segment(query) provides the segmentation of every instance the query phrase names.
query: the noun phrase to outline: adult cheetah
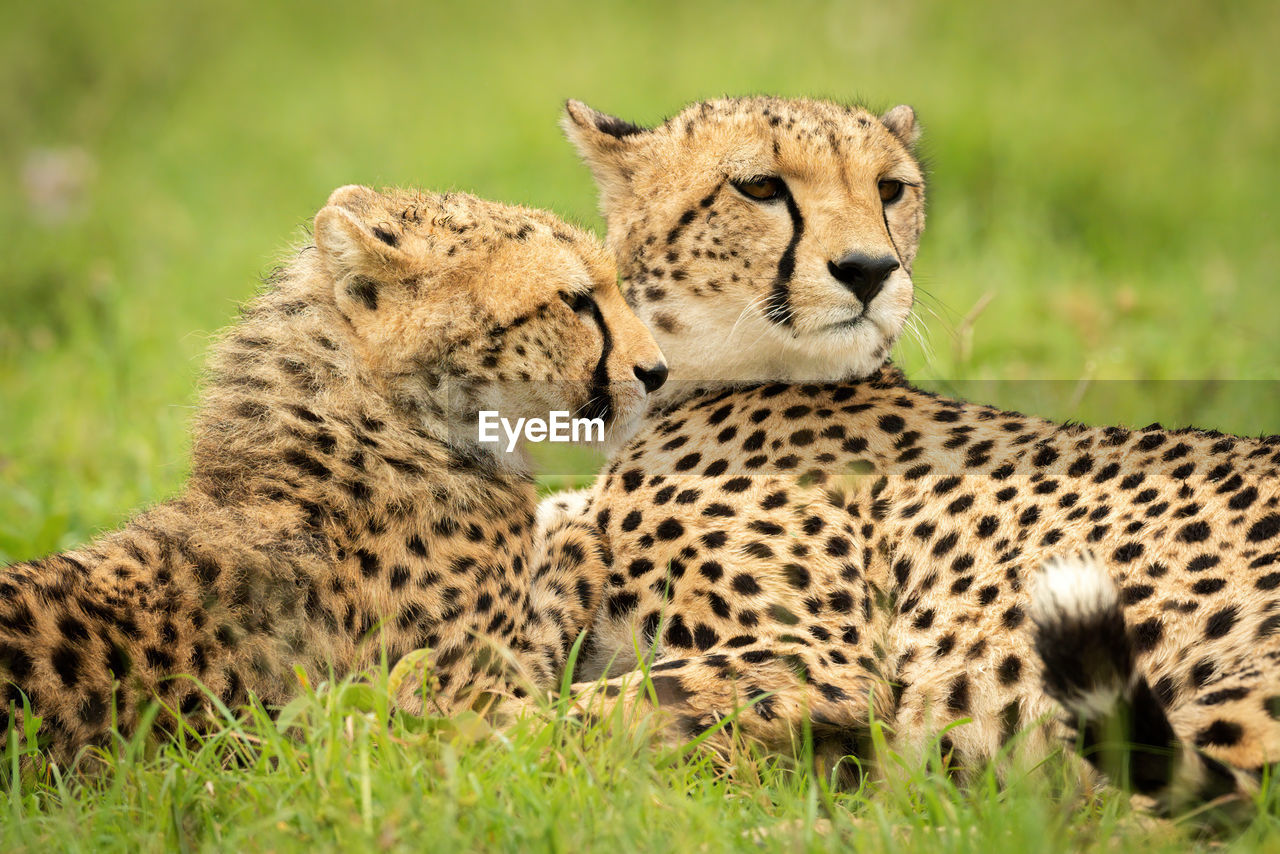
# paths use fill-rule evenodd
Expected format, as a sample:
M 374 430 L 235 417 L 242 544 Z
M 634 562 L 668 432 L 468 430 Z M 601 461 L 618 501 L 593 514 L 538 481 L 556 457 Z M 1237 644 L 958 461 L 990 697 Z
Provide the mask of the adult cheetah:
M 1017 750 L 1039 757 L 1068 733 L 1046 691 L 1032 641 L 1028 581 L 1046 557 L 1088 548 L 1104 558 L 1133 638 L 1134 672 L 1147 683 L 1176 736 L 1244 773 L 1198 759 L 1168 764 L 1142 788 L 1172 806 L 1177 791 L 1209 796 L 1241 785 L 1280 757 L 1280 482 L 1280 438 L 1245 439 L 1211 432 L 1066 425 L 938 397 L 915 388 L 883 361 L 913 303 L 910 271 L 923 223 L 923 178 L 910 150 L 917 134 L 913 111 L 901 106 L 882 116 L 822 101 L 751 98 L 696 103 L 656 128 L 644 129 L 570 101 L 564 127 L 595 173 L 626 295 L 671 359 L 671 380 L 639 435 L 619 451 L 591 491 L 562 502 L 564 516 L 596 525 L 604 553 L 615 557 L 579 675 L 583 706 L 642 699 L 631 638 L 654 650 L 653 683 L 678 732 L 698 732 L 736 710 L 736 729 L 781 748 L 807 726 L 839 750 L 856 751 L 871 714 L 891 727 L 891 747 L 911 755 L 940 740 L 954 768 L 971 768 L 994 757 L 1021 731 Z
M 296 668 L 315 682 L 428 646 L 437 684 L 428 699 L 445 712 L 478 690 L 521 690 L 521 678 L 543 681 L 562 668 L 565 651 L 597 604 L 599 593 L 577 570 L 578 557 L 591 548 L 570 528 L 538 546 L 547 559 L 531 567 L 536 490 L 521 455 L 498 454 L 477 442 L 476 411 L 492 407 L 511 417 L 586 410 L 616 426 L 635 419 L 662 372 L 662 354 L 617 290 L 614 265 L 597 239 L 545 213 L 467 197 L 347 186 L 335 191 L 314 220 L 314 239 L 276 273 L 213 350 L 203 404 L 196 423 L 191 477 L 183 493 L 80 550 L 6 567 L 0 575 L 0 732 L 28 707 L 41 718 L 39 738 L 55 761 L 74 762 L 78 749 L 107 741 L 112 720 L 127 735 L 153 697 L 197 728 L 214 714 L 204 689 L 229 707 L 252 696 L 279 705 L 297 690 Z M 408 685 L 399 700 L 416 711 L 425 696 Z M 510 650 L 513 656 L 487 655 L 484 638 Z

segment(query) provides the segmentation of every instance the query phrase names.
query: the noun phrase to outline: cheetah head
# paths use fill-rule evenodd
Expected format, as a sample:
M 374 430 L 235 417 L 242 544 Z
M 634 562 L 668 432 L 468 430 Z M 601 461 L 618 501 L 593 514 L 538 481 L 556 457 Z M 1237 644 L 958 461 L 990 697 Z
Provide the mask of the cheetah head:
M 607 439 L 622 440 L 639 423 L 648 392 L 659 386 L 667 373 L 663 356 L 647 329 L 628 308 L 619 290 L 613 261 L 597 238 L 542 211 L 487 202 L 464 194 L 437 195 L 349 186 L 336 190 L 314 220 L 314 240 L 327 287 L 354 349 L 361 374 L 401 412 L 460 430 L 453 439 L 475 439 L 474 425 L 479 410 L 492 409 L 509 419 L 543 417 L 555 409 L 607 422 Z
M 702 382 L 831 381 L 865 376 L 883 364 L 913 306 L 912 267 L 924 221 L 924 175 L 911 150 L 919 134 L 913 109 L 901 105 L 878 117 L 860 108 L 823 101 L 759 97 L 696 103 L 655 128 L 646 129 L 569 100 L 563 126 L 597 178 L 610 246 L 618 260 L 627 300 L 650 326 L 672 362 L 672 378 Z

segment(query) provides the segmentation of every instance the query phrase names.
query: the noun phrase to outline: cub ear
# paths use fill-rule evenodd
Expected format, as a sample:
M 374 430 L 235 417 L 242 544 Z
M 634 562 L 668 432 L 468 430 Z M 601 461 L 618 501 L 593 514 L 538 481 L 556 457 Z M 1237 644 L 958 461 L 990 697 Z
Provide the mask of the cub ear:
M 326 206 L 334 206 L 346 208 L 354 212 L 359 212 L 368 208 L 380 195 L 376 190 L 357 184 L 350 184 L 339 187 L 333 191 L 326 202 Z
M 568 100 L 561 123 L 565 133 L 589 166 L 602 192 L 605 204 L 618 192 L 626 189 L 625 163 L 638 143 L 649 134 L 650 130 L 613 116 L 598 111 L 577 100 Z
M 881 122 L 908 148 L 913 147 L 920 137 L 920 128 L 917 123 L 915 111 L 911 106 L 903 104 L 893 108 L 880 117 Z
M 357 213 L 365 210 L 376 192 L 353 185 L 337 189 L 330 197 L 329 204 L 318 213 L 314 222 L 313 237 L 321 256 L 337 279 L 352 274 L 377 275 L 404 262 L 405 255 L 381 235 L 361 221 Z

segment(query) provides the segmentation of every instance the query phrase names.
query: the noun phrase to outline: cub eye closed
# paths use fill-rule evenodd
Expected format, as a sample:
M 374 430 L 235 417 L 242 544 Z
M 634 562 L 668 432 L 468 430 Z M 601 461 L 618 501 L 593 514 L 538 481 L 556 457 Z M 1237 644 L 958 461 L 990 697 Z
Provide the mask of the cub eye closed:
M 761 201 L 773 201 L 785 197 L 788 193 L 787 186 L 781 178 L 774 176 L 765 176 L 742 181 L 731 181 L 735 189 L 752 200 Z
M 887 179 L 879 181 L 878 186 L 879 195 L 883 204 L 891 204 L 901 198 L 904 188 L 903 182 L 895 180 Z
M 581 313 L 590 312 L 594 305 L 594 301 L 589 292 L 566 293 L 560 295 L 563 301 L 576 313 Z

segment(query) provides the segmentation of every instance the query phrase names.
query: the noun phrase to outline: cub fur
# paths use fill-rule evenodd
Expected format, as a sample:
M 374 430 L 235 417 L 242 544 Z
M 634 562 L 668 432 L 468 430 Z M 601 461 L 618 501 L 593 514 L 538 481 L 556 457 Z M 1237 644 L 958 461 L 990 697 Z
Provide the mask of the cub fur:
M 71 762 L 81 747 L 107 743 L 112 723 L 128 735 L 155 698 L 165 705 L 160 727 L 174 731 L 179 716 L 198 729 L 215 715 L 211 697 L 236 708 L 253 695 L 272 706 L 296 692 L 299 671 L 314 684 L 428 646 L 435 684 L 425 698 L 442 712 L 489 691 L 520 691 L 524 680 L 544 681 L 561 669 L 565 651 L 596 606 L 598 582 L 577 569 L 593 545 L 570 528 L 540 542 L 541 560 L 530 564 L 537 493 L 524 462 L 476 443 L 476 412 L 491 407 L 516 418 L 562 409 L 605 417 L 616 432 L 635 420 L 646 400 L 642 374 L 660 369 L 662 353 L 618 293 L 613 263 L 596 239 L 546 213 L 467 197 L 349 186 L 336 190 L 314 220 L 314 239 L 277 272 L 214 348 L 195 432 L 191 477 L 183 493 L 81 549 L 8 567 L 0 575 L 0 728 L 21 718 L 24 700 L 40 721 L 39 737 L 56 761 Z M 408 686 L 399 700 L 418 710 L 425 694 Z

